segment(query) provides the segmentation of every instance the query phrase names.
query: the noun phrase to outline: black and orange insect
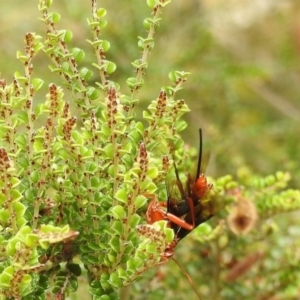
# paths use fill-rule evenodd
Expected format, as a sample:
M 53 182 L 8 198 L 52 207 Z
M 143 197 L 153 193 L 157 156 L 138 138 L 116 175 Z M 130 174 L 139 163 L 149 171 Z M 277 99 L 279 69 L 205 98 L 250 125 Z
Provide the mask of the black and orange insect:
M 187 176 L 186 186 L 185 189 L 179 177 L 178 170 L 174 161 L 174 166 L 176 178 L 176 182 L 175 187 L 167 184 L 167 193 L 168 197 L 166 202 L 159 202 L 157 198 L 153 195 L 149 195 L 152 199 L 149 205 L 146 213 L 147 223 L 152 224 L 157 221 L 164 220 L 168 222 L 167 226 L 173 229 L 175 236 L 173 240 L 166 248 L 161 257 L 161 261 L 157 264 L 163 264 L 172 258 L 181 269 L 191 284 L 195 292 L 200 299 L 197 289 L 190 277 L 178 262 L 173 257 L 175 249 L 180 240 L 190 233 L 192 230 L 212 217 L 215 213 L 216 208 L 213 202 L 209 198 L 209 193 L 212 188 L 212 184 L 207 182 L 207 178 L 202 172 L 201 168 L 202 160 L 202 132 L 199 128 L 199 135 L 200 139 L 198 161 L 196 175 L 194 181 L 189 173 Z
M 175 248 L 179 241 L 192 231 L 196 227 L 210 218 L 215 214 L 215 207 L 208 197 L 209 192 L 212 188 L 212 184 L 208 183 L 206 176 L 202 172 L 201 168 L 202 158 L 202 130 L 199 128 L 199 135 L 200 139 L 198 161 L 196 175 L 194 181 L 189 173 L 187 176 L 187 180 L 185 189 L 181 182 L 175 162 L 174 163 L 177 190 L 179 190 L 179 194 L 175 191 L 174 187 L 167 185 L 167 191 L 168 197 L 167 202 L 159 202 L 156 197 L 152 195 L 152 199 L 147 210 L 146 216 L 148 225 L 160 220 L 165 220 L 168 222 L 168 226 L 174 230 L 175 235 L 174 239 L 162 256 L 162 262 L 167 260 L 173 256 Z

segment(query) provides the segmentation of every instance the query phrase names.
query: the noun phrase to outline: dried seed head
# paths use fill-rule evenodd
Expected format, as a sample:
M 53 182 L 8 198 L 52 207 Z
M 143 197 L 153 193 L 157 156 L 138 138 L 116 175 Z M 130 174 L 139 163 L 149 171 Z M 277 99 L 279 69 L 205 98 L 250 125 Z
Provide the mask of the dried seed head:
M 232 282 L 239 278 L 249 271 L 254 264 L 255 264 L 264 257 L 264 253 L 262 252 L 254 252 L 256 253 L 252 253 L 233 265 L 233 266 L 229 271 L 226 276 L 226 281 L 228 282 Z
M 13 166 L 13 164 L 8 155 L 8 154 L 4 148 L 0 148 L 0 170 L 4 171 L 5 169 L 5 171 L 11 167 Z
M 4 79 L 0 79 L 0 87 L 2 88 L 6 87 L 6 81 Z
M 239 195 L 237 201 L 237 202 L 230 213 L 227 218 L 228 225 L 232 232 L 238 235 L 242 235 L 246 234 L 251 231 L 255 224 L 258 217 L 257 213 L 256 208 L 252 201 Z

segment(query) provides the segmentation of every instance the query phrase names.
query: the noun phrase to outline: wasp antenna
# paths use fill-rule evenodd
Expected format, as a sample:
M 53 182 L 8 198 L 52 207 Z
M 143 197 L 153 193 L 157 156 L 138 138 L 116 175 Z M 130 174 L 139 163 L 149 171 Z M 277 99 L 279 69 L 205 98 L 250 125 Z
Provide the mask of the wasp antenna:
M 178 266 L 182 271 L 188 280 L 197 296 L 198 296 L 198 299 L 201 300 L 201 297 L 198 291 L 197 290 L 197 289 L 191 278 L 187 272 L 179 263 L 173 256 L 172 259 Z
M 203 145 L 202 138 L 202 130 L 200 127 L 199 132 L 199 150 L 198 163 L 196 176 L 195 180 L 197 180 L 199 177 L 201 171 L 202 155 L 202 143 Z

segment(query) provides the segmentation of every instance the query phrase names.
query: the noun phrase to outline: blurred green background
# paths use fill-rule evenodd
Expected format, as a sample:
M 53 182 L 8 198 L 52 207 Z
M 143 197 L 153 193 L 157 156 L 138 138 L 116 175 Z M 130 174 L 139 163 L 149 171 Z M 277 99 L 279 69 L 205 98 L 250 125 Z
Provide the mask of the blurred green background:
M 170 84 L 167 75 L 170 70 L 183 70 L 193 73 L 178 96 L 185 99 L 192 111 L 184 117 L 189 125 L 183 134 L 186 143 L 198 147 L 198 127 L 203 128 L 205 150 L 211 152 L 207 174 L 215 177 L 230 174 L 234 175 L 241 168 L 246 168 L 263 176 L 279 170 L 288 171 L 293 175 L 291 186 L 299 189 L 300 167 L 300 0 L 184 0 L 174 0 L 163 12 L 161 26 L 155 36 L 155 47 L 149 58 L 149 66 L 145 76 L 145 85 L 140 94 L 141 98 L 140 109 L 145 109 L 151 100 L 157 97 L 161 86 Z M 130 62 L 140 57 L 140 51 L 137 47 L 137 36 L 146 36 L 142 25 L 143 19 L 149 17 L 150 9 L 145 5 L 146 1 L 136 0 L 118 1 L 104 0 L 97 4 L 108 10 L 108 25 L 103 32 L 103 39 L 110 40 L 111 48 L 106 57 L 117 64 L 117 70 L 110 78 L 121 84 L 122 93 L 129 92 L 124 81 L 135 73 Z M 16 50 L 23 50 L 24 33 L 31 31 L 43 35 L 45 31 L 37 7 L 37 1 L 12 0 L 1 0 L 0 5 L 1 17 L 0 35 L 1 43 L 0 68 L 1 76 L 10 82 L 16 69 L 22 72 L 22 66 L 16 58 Z M 85 41 L 92 36 L 85 19 L 90 15 L 90 1 L 74 0 L 55 0 L 52 8 L 63 16 L 58 28 L 70 29 L 74 36 L 71 46 L 83 48 L 87 56 L 82 65 L 90 68 L 94 58 L 91 47 Z M 136 299 L 147 299 L 137 293 L 155 290 L 157 296 L 162 283 L 166 279 L 171 287 L 182 285 L 181 293 L 191 289 L 186 281 L 178 282 L 175 274 L 180 272 L 172 261 L 162 268 L 167 268 L 161 278 L 152 276 L 156 270 L 151 270 L 148 276 L 153 279 L 135 285 Z M 46 82 L 44 91 L 39 94 L 43 102 L 45 89 L 51 81 L 61 84 L 59 78 L 50 73 L 48 68 L 49 60 L 42 52 L 35 60 L 35 77 L 42 77 Z M 179 245 L 175 255 L 181 260 L 186 256 L 188 244 Z M 193 274 L 195 266 L 189 265 L 189 272 Z M 93 80 L 98 81 L 96 71 Z M 66 90 L 66 101 L 70 96 Z

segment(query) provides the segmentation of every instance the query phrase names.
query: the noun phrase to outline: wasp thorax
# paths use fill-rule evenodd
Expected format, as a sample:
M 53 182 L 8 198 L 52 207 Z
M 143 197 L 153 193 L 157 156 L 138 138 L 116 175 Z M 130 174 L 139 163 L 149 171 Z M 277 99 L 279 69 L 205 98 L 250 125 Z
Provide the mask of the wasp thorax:
M 198 199 L 202 199 L 205 195 L 212 187 L 212 185 L 207 183 L 207 180 L 204 174 L 200 174 L 200 175 L 196 180 L 193 186 L 192 191 L 193 195 L 197 197 Z

